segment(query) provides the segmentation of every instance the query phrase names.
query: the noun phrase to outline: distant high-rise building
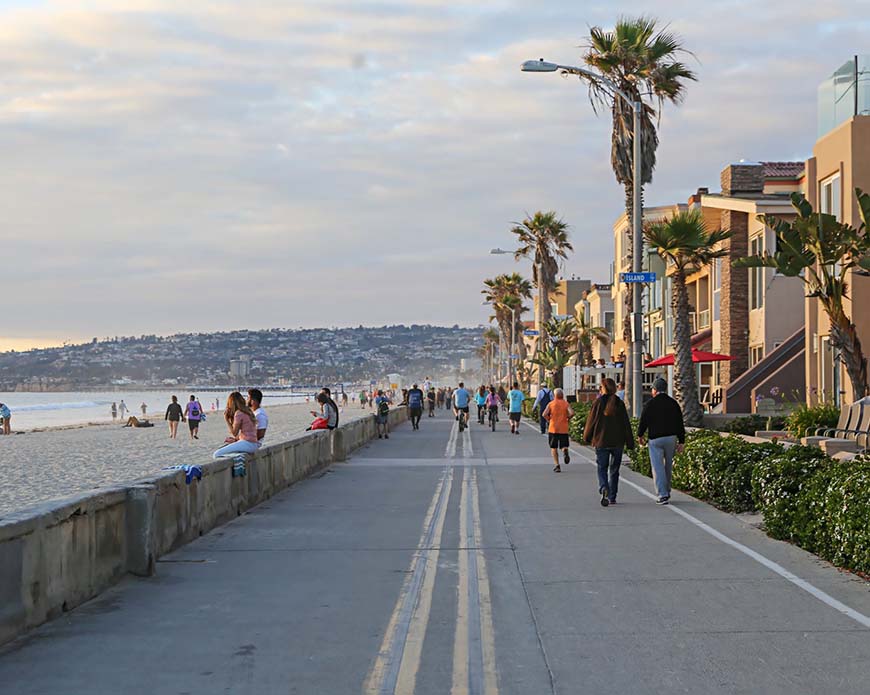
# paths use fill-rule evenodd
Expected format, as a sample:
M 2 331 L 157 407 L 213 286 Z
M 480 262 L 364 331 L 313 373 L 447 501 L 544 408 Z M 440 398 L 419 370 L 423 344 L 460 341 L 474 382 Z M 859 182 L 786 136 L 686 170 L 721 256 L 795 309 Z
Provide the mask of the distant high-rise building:
M 229 365 L 229 374 L 230 378 L 240 380 L 245 379 L 249 376 L 251 368 L 251 361 L 249 356 L 244 355 L 240 355 L 239 358 L 231 359 Z

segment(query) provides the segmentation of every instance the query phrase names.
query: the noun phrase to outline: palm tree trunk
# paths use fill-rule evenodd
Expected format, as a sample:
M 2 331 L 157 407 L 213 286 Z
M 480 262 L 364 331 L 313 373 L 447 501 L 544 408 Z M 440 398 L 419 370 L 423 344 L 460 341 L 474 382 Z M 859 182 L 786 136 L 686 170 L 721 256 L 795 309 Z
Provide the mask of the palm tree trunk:
M 675 318 L 674 333 L 674 362 L 675 370 L 673 390 L 675 398 L 682 408 L 684 421 L 687 426 L 698 427 L 702 425 L 703 411 L 698 399 L 698 390 L 691 348 L 691 326 L 689 318 L 689 301 L 684 272 L 679 269 L 672 277 L 673 286 L 672 309 Z
M 855 399 L 859 399 L 869 394 L 868 381 L 867 360 L 864 356 L 856 328 L 840 305 L 832 307 L 826 307 L 831 324 L 831 346 L 840 351 L 841 358 L 850 379 Z

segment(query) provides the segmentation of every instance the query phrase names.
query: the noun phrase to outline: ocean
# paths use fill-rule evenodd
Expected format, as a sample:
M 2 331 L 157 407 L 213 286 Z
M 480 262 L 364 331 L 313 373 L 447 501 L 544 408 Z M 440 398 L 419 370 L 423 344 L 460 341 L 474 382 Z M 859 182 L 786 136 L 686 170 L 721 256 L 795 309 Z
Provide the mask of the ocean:
M 155 391 L 122 390 L 98 392 L 67 392 L 45 393 L 21 392 L 0 392 L 0 403 L 4 403 L 12 410 L 11 424 L 14 431 L 26 431 L 48 427 L 58 427 L 91 423 L 112 423 L 111 406 L 113 402 L 119 405 L 122 399 L 130 410 L 129 415 L 142 416 L 141 404 L 145 403 L 147 416 L 162 420 L 172 395 L 176 395 L 182 405 L 188 401 L 191 394 L 197 395 L 206 413 L 225 408 L 228 391 L 207 391 L 203 392 L 175 390 Z M 291 393 L 287 391 L 264 391 L 264 406 L 304 402 L 317 391 L 313 388 Z

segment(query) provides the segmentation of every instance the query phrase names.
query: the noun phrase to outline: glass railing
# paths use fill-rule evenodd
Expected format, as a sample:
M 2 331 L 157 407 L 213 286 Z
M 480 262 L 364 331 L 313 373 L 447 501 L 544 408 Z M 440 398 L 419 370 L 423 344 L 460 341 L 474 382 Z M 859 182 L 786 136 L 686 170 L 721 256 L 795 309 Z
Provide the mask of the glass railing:
M 820 138 L 842 123 L 857 115 L 870 115 L 870 56 L 858 56 L 846 62 L 818 87 L 818 133 Z

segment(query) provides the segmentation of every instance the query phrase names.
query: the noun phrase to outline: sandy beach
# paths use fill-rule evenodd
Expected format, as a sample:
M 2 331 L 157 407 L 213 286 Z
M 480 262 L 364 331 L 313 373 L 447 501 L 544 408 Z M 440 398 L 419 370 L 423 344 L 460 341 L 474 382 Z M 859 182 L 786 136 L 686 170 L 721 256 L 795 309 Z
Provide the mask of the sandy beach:
M 157 472 L 166 466 L 209 462 L 214 450 L 220 446 L 227 435 L 227 427 L 220 414 L 210 414 L 201 428 L 199 440 L 190 440 L 187 423 L 181 423 L 177 440 L 168 439 L 168 426 L 162 419 L 154 420 L 156 427 L 138 429 L 102 424 L 95 426 L 67 428 L 4 437 L 0 437 L 0 517 L 37 503 L 104 486 L 125 482 Z M 286 440 L 303 432 L 311 422 L 312 404 L 276 405 L 267 409 L 270 421 L 265 444 Z M 341 410 L 342 421 L 371 415 L 371 411 L 352 405 Z

